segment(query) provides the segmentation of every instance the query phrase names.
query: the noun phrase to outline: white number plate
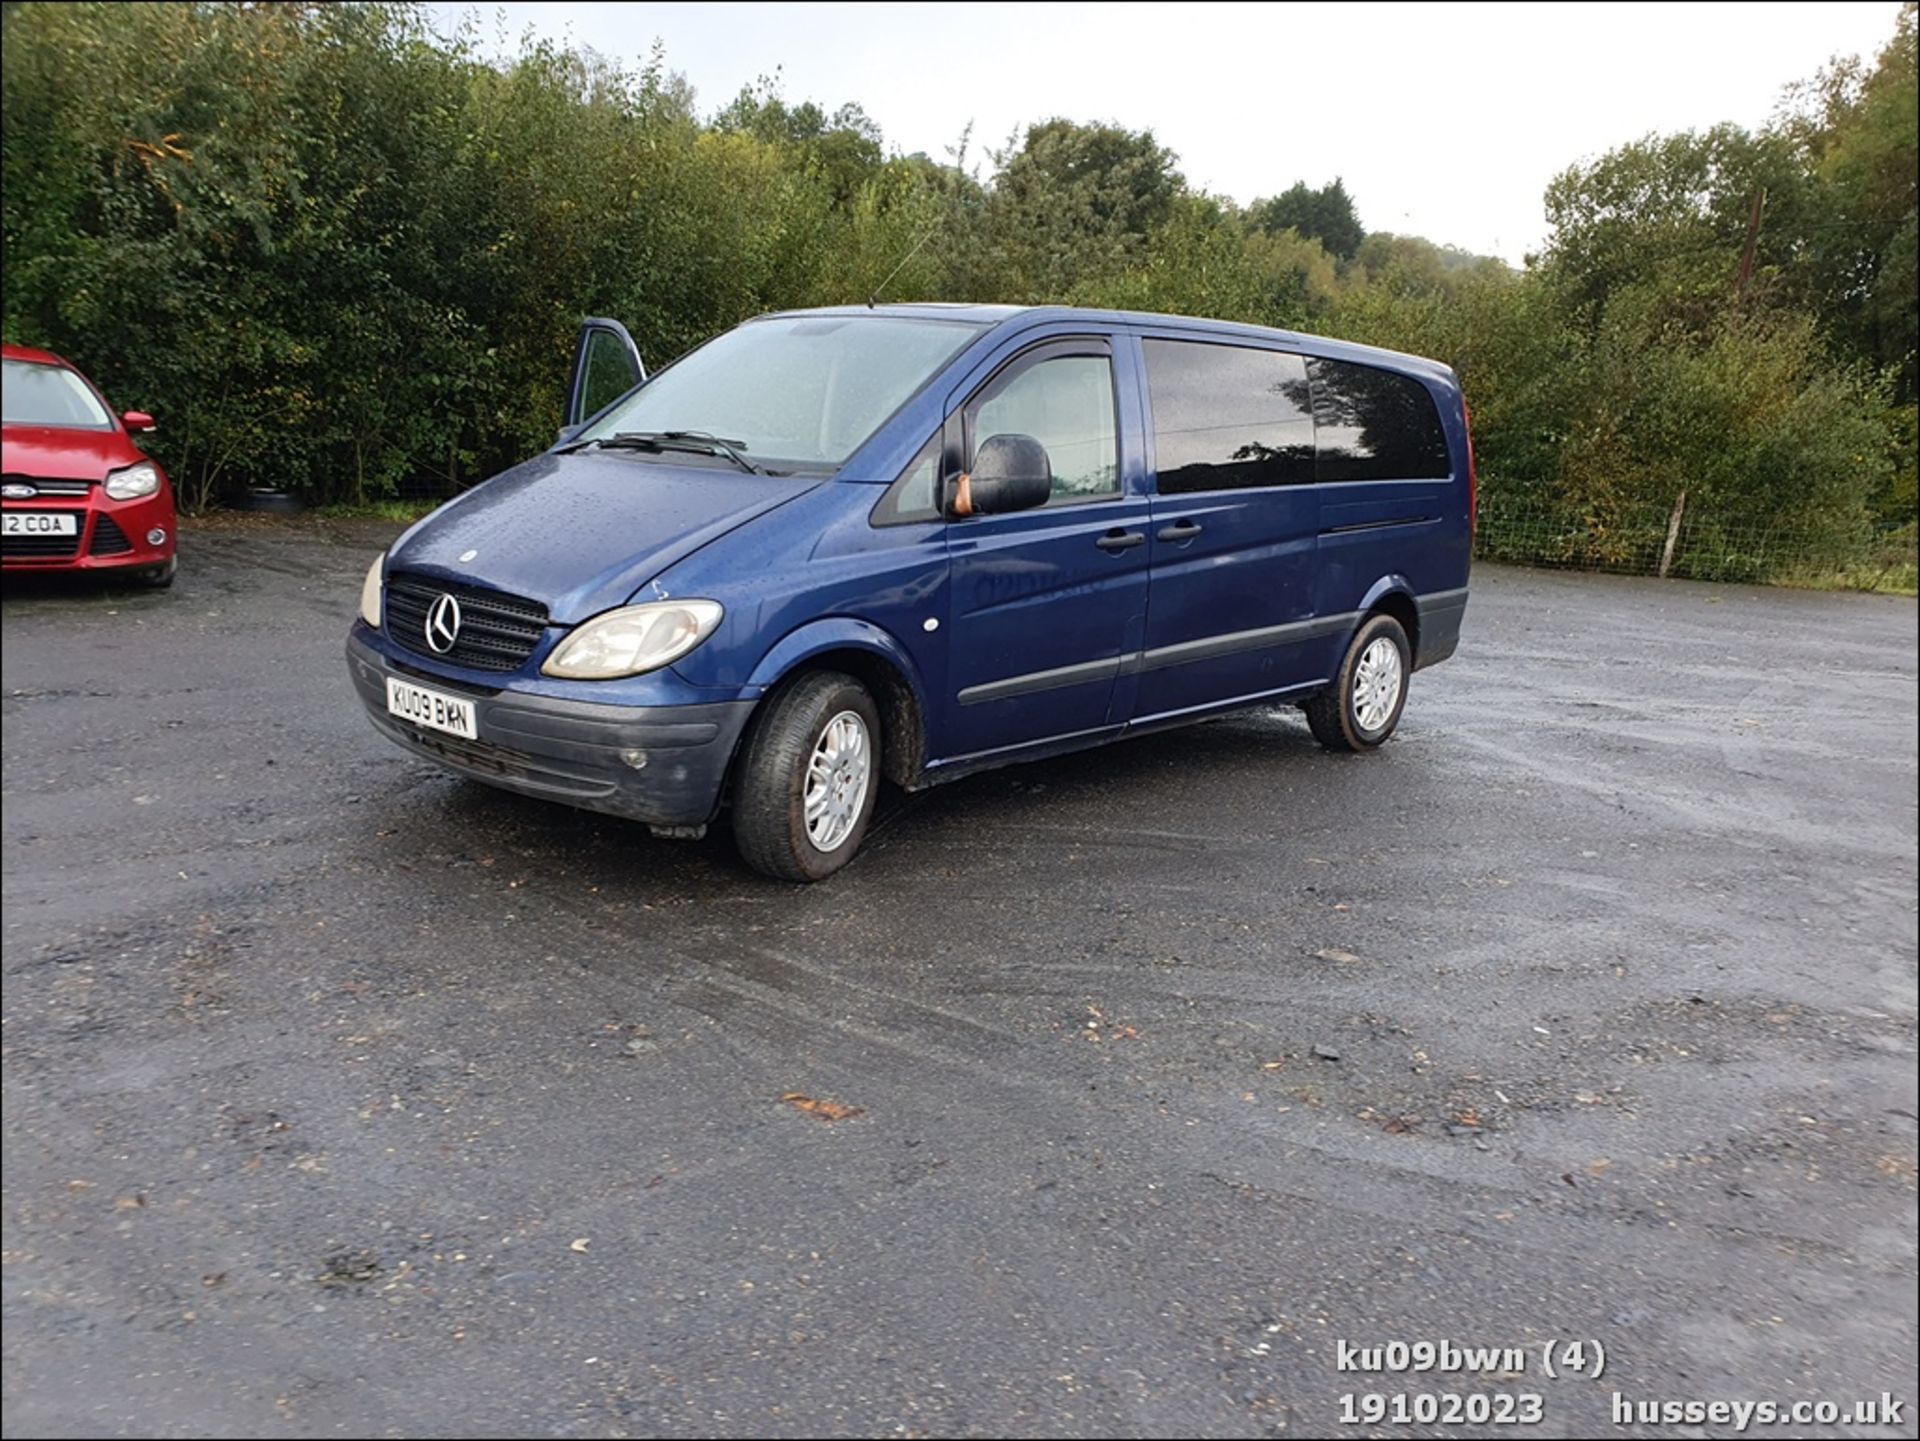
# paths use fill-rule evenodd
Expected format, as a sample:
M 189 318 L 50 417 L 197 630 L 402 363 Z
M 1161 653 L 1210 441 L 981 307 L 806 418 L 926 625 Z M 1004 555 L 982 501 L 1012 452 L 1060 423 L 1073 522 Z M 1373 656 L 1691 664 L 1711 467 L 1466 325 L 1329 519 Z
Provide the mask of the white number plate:
M 68 513 L 9 511 L 0 520 L 0 532 L 9 535 L 78 535 L 77 517 Z
M 389 676 L 386 681 L 388 713 L 411 723 L 469 739 L 478 739 L 478 734 L 474 703 L 470 700 L 427 689 Z

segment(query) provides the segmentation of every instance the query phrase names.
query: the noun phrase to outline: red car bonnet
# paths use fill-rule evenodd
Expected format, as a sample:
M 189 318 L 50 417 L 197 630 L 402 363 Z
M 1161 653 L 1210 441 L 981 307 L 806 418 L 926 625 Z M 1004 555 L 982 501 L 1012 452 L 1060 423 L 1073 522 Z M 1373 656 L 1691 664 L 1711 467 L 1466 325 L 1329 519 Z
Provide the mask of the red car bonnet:
M 146 458 L 117 427 L 109 430 L 90 430 L 28 425 L 7 425 L 0 432 L 0 446 L 4 451 L 4 471 L 48 478 L 101 481 L 110 472 Z

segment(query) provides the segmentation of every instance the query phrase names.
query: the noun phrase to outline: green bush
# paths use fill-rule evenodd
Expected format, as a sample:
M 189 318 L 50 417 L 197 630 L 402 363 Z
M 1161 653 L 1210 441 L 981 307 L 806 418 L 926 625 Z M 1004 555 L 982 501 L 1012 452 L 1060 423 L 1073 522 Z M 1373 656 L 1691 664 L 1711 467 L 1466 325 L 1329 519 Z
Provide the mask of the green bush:
M 1407 236 L 1363 233 L 1345 186 L 1296 184 L 1247 209 L 1192 190 L 1152 134 L 1048 118 L 1019 131 L 978 175 L 963 135 L 950 161 L 894 154 L 858 106 L 790 105 L 765 81 L 706 116 L 659 52 L 630 69 L 588 52 L 533 40 L 499 63 L 434 33 L 411 5 L 16 4 L 3 9 L 4 333 L 69 354 L 122 405 L 158 414 L 157 449 L 190 507 L 244 484 L 282 484 L 321 504 L 447 495 L 535 451 L 554 435 L 576 326 L 586 313 L 620 316 L 655 366 L 719 330 L 766 309 L 889 298 L 1071 303 L 1198 314 L 1327 333 L 1437 357 L 1456 367 L 1473 408 L 1489 555 L 1636 569 L 1657 563 L 1676 497 L 1687 496 L 1675 573 L 1751 578 L 1909 574 L 1915 501 L 1915 6 L 1908 0 L 1888 48 L 1872 62 L 1841 62 L 1794 92 L 1775 126 L 1649 137 L 1564 173 L 1546 192 L 1550 243 L 1521 269 Z M 1752 200 L 1766 199 L 1752 277 L 1735 285 Z

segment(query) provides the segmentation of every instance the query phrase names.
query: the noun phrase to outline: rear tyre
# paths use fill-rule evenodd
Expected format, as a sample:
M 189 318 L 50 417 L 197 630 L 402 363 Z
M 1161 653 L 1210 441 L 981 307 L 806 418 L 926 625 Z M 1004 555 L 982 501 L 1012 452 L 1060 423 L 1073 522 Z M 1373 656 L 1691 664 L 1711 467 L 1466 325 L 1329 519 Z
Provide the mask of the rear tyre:
M 152 589 L 164 589 L 172 586 L 178 569 L 177 555 L 168 559 L 163 565 L 144 568 L 134 573 L 133 578 L 138 585 Z
M 847 864 L 859 847 L 874 810 L 880 779 L 880 727 L 877 707 L 866 689 L 849 675 L 824 671 L 804 675 L 774 697 L 756 719 L 745 747 L 736 780 L 732 821 L 739 852 L 750 867 L 773 878 L 803 883 L 821 880 Z
M 1375 614 L 1363 624 L 1351 642 L 1333 684 L 1302 705 L 1312 733 L 1322 746 L 1334 751 L 1365 751 L 1375 749 L 1394 732 L 1405 704 L 1408 677 L 1411 672 L 1411 649 L 1404 627 L 1391 615 Z

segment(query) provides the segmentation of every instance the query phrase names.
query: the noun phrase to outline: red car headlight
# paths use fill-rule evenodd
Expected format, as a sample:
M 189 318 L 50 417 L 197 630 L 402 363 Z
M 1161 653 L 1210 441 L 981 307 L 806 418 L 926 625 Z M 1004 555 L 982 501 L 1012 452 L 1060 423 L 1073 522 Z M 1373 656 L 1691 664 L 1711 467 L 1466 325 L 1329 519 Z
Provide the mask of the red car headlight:
M 104 487 L 109 497 L 118 500 L 130 500 L 154 494 L 160 487 L 160 475 L 157 466 L 148 460 L 109 473 Z

